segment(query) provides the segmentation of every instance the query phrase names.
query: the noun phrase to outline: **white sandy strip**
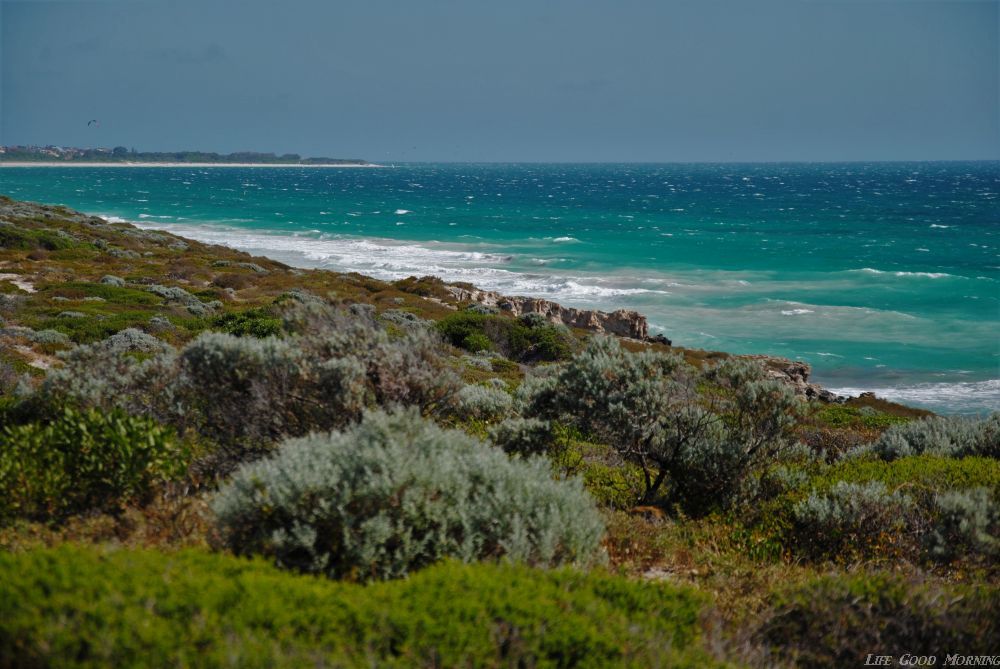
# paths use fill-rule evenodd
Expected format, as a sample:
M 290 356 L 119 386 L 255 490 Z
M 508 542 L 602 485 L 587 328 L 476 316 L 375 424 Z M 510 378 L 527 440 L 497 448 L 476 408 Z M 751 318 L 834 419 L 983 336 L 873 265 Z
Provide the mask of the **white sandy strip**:
M 56 359 L 50 356 L 46 356 L 38 353 L 29 347 L 22 345 L 15 345 L 14 349 L 29 359 L 27 364 L 38 369 L 46 370 L 51 368 Z
M 377 164 L 323 164 L 245 163 L 190 163 L 176 162 L 172 163 L 160 162 L 151 163 L 147 162 L 92 162 L 58 161 L 40 162 L 14 161 L 6 162 L 0 159 L 0 168 L 5 167 L 171 167 L 176 168 L 181 167 L 204 168 L 220 167 L 243 168 L 377 168 L 385 166 Z
M 8 281 L 20 289 L 26 292 L 31 293 L 37 292 L 32 282 L 23 279 L 21 274 L 5 273 L 0 273 L 0 281 Z

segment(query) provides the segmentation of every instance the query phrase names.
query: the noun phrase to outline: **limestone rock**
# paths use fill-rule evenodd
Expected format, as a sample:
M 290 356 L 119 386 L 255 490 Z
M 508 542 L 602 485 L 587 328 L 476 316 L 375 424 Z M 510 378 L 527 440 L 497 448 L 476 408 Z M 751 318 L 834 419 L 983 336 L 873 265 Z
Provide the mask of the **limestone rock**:
M 763 362 L 769 376 L 787 383 L 791 385 L 798 395 L 807 399 L 814 399 L 825 402 L 842 402 L 846 399 L 837 395 L 817 384 L 808 382 L 812 367 L 807 363 L 802 361 L 794 361 L 787 358 L 763 355 L 745 356 Z
M 493 291 L 470 289 L 458 286 L 447 285 L 443 287 L 459 302 L 471 302 L 505 311 L 516 317 L 526 314 L 535 313 L 540 315 L 550 322 L 600 333 L 604 333 L 641 340 L 649 339 L 647 318 L 636 311 L 622 309 L 609 313 L 601 311 L 570 308 L 544 299 L 520 296 L 505 296 Z

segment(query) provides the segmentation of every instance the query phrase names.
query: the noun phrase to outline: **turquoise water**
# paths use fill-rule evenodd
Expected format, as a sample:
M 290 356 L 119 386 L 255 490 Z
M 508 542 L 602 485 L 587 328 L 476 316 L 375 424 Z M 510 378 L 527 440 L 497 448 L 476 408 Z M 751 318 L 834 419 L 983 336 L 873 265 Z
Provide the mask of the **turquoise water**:
M 429 273 L 512 294 L 537 295 L 575 306 L 637 309 L 648 315 L 652 328 L 684 346 L 782 355 L 811 362 L 817 382 L 850 392 L 868 391 L 945 411 L 969 412 L 1000 408 L 1000 162 L 965 163 L 646 165 L 429 164 L 377 169 L 230 168 L 0 168 L 0 191 L 15 198 L 57 203 L 275 257 L 292 264 L 355 271 L 386 278 Z

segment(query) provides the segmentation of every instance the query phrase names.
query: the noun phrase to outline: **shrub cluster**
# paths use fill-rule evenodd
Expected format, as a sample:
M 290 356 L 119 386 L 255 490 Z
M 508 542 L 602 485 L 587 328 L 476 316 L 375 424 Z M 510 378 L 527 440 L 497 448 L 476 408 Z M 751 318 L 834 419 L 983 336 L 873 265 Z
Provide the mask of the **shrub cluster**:
M 931 417 L 894 426 L 885 431 L 871 449 L 880 457 L 887 460 L 926 453 L 953 457 L 978 456 L 1000 458 L 1000 411 L 984 419 L 961 417 Z
M 995 491 L 1000 491 L 1000 461 L 981 457 L 954 458 L 924 454 L 886 462 L 871 457 L 853 458 L 816 470 L 790 469 L 798 474 L 776 498 L 758 508 L 758 524 L 778 529 L 783 544 L 810 558 L 843 560 L 891 558 L 982 561 L 988 562 L 996 553 L 1000 528 L 996 519 L 1000 506 Z
M 600 572 L 588 574 L 575 570 L 538 570 L 512 565 L 444 563 L 402 580 L 362 586 L 288 574 L 262 562 L 188 550 L 170 554 L 121 550 L 103 554 L 92 548 L 66 546 L 56 549 L 0 554 L 0 667 L 174 666 L 271 668 L 328 667 L 692 667 L 718 666 L 701 648 L 699 616 L 705 600 L 689 588 L 638 582 Z
M 496 351 L 511 359 L 555 361 L 570 358 L 575 344 L 573 337 L 565 327 L 553 325 L 544 319 L 525 317 L 518 319 L 476 311 L 469 309 L 452 314 L 437 322 L 436 327 L 450 343 L 473 353 L 485 351 Z
M 929 549 L 932 556 L 943 561 L 951 561 L 958 558 L 978 557 L 994 563 L 1000 556 L 1000 504 L 988 489 L 980 487 L 968 490 L 957 490 L 936 495 L 935 502 L 937 519 L 928 536 Z
M 899 492 L 889 492 L 881 482 L 851 483 L 840 481 L 827 493 L 814 493 L 793 508 L 795 528 L 796 549 L 815 556 L 834 554 L 841 556 L 862 554 L 874 551 L 900 541 L 900 536 L 911 529 L 914 506 L 911 498 Z
M 936 655 L 942 663 L 944 654 L 977 655 L 995 655 L 995 640 L 1000 637 L 1000 590 L 996 587 L 937 586 L 907 581 L 898 576 L 861 574 L 818 578 L 785 589 L 774 596 L 772 607 L 758 631 L 758 639 L 779 659 L 797 666 L 820 667 L 862 666 L 868 654 L 874 652 L 887 655 Z
M 490 431 L 490 441 L 507 453 L 526 457 L 546 454 L 551 450 L 555 437 L 551 423 L 539 419 L 514 417 L 501 422 Z
M 87 511 L 115 511 L 128 503 L 145 501 L 156 483 L 182 476 L 186 471 L 189 460 L 188 452 L 168 431 L 150 420 L 128 416 L 116 411 L 108 413 L 95 410 L 81 411 L 66 407 L 54 421 L 4 427 L 0 432 L 0 521 L 16 517 L 44 520 Z
M 232 312 L 217 317 L 212 320 L 212 325 L 226 333 L 238 336 L 248 336 L 262 338 L 282 335 L 283 324 L 281 318 L 273 314 L 269 310 L 262 308 L 254 308 L 238 312 Z
M 243 466 L 220 492 L 213 505 L 227 544 L 236 554 L 265 554 L 286 568 L 350 579 L 381 579 L 399 576 L 448 556 L 465 561 L 500 558 L 540 565 L 567 563 L 587 564 L 599 558 L 604 523 L 579 480 L 553 481 L 546 461 L 517 461 L 461 432 L 442 429 L 413 412 L 389 414 L 375 413 L 345 432 L 314 436 L 285 443 L 273 457 Z
M 135 415 L 148 415 L 184 434 L 191 432 L 219 446 L 213 469 L 223 473 L 244 458 L 255 457 L 283 438 L 341 427 L 359 419 L 364 408 L 375 405 L 413 405 L 428 413 L 445 407 L 459 383 L 439 353 L 440 343 L 429 331 L 415 330 L 393 340 L 370 319 L 346 317 L 323 306 L 319 318 L 314 314 L 290 318 L 287 323 L 308 333 L 282 338 L 239 337 L 221 333 L 204 333 L 179 351 L 166 347 L 144 359 L 120 354 L 154 338 L 137 332 L 120 333 L 107 342 L 77 348 L 64 354 L 65 366 L 51 371 L 31 402 L 43 413 L 66 404 L 105 409 L 119 408 Z

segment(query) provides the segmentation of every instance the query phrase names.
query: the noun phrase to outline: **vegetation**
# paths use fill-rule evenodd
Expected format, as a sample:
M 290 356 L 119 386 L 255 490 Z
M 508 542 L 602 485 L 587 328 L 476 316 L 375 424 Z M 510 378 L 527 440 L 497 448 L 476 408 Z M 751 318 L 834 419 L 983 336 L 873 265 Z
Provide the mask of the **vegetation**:
M 921 656 L 938 656 L 942 661 L 945 654 L 990 655 L 995 653 L 995 641 L 1000 635 L 1000 590 L 996 587 L 938 586 L 883 574 L 860 574 L 815 578 L 776 593 L 768 620 L 761 626 L 760 635 L 778 659 L 791 660 L 798 666 L 861 666 L 872 649 L 885 649 L 885 654 Z
M 467 309 L 456 313 L 439 320 L 436 327 L 450 343 L 473 353 L 484 351 L 497 351 L 511 359 L 529 361 L 552 361 L 569 359 L 574 347 L 574 340 L 566 328 L 552 325 L 543 319 L 527 318 L 537 314 L 529 314 L 519 319 Z
M 49 519 L 87 511 L 115 511 L 125 504 L 139 502 L 149 497 L 154 485 L 183 476 L 188 462 L 188 452 L 167 431 L 150 420 L 128 416 L 120 412 L 79 411 L 66 407 L 54 421 L 3 427 L 0 431 L 0 523 L 16 517 L 31 519 Z
M 169 554 L 153 551 L 101 551 L 66 545 L 58 549 L 0 555 L 0 610 L 5 611 L 0 631 L 0 667 L 40 666 L 359 667 L 471 666 L 596 667 L 621 666 L 708 667 L 716 664 L 700 647 L 698 618 L 705 599 L 688 588 L 636 583 L 621 577 L 567 570 L 540 570 L 508 565 L 462 565 L 454 562 L 433 566 L 404 580 L 363 586 L 292 575 L 260 562 L 192 551 Z
M 0 199 L 0 667 L 136 665 L 356 666 L 846 666 L 867 652 L 977 652 L 996 636 L 1000 502 L 1000 416 L 945 419 L 868 396 L 827 404 L 802 398 L 753 359 L 591 334 L 458 301 L 440 279 L 414 277 L 391 283 L 357 275 L 292 269 L 274 261 L 52 207 Z
M 986 420 L 977 420 L 961 417 L 934 417 L 895 426 L 885 432 L 875 443 L 871 449 L 880 457 L 887 460 L 926 453 L 957 457 L 981 455 L 1000 459 L 1000 412 Z
M 527 415 L 565 422 L 615 448 L 623 458 L 640 466 L 646 485 L 641 503 L 654 502 L 662 484 L 669 480 L 673 500 L 693 510 L 704 510 L 714 503 L 725 503 L 734 495 L 754 463 L 772 458 L 786 443 L 786 430 L 792 425 L 797 402 L 788 386 L 766 378 L 763 369 L 749 361 L 729 360 L 701 372 L 688 367 L 680 356 L 651 353 L 633 354 L 623 350 L 615 339 L 595 337 L 584 351 L 554 375 L 545 376 L 521 388 Z
M 300 571 L 358 580 L 398 577 L 448 556 L 467 562 L 478 559 L 506 559 L 542 565 L 566 563 L 589 564 L 596 560 L 604 526 L 596 509 L 578 481 L 552 481 L 545 463 L 514 461 L 461 432 L 444 430 L 412 413 L 370 414 L 357 426 L 345 432 L 286 442 L 272 458 L 242 467 L 222 489 L 213 505 L 228 545 L 238 554 L 265 554 L 273 557 L 278 565 Z

